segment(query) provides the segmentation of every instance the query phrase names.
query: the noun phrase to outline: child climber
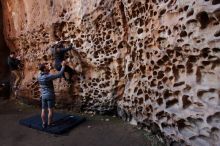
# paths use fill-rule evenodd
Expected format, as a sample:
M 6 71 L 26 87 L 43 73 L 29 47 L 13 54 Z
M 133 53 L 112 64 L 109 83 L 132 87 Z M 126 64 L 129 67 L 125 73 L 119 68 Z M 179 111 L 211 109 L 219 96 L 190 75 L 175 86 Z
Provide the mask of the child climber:
M 72 40 L 71 41 L 71 45 L 69 47 L 65 48 L 61 43 L 57 43 L 51 48 L 52 54 L 55 60 L 54 66 L 57 71 L 60 71 L 62 66 L 61 64 L 63 60 L 64 62 L 65 58 L 65 54 L 72 49 L 73 49 Z M 66 65 L 65 68 L 64 72 L 66 72 L 68 74 L 68 78 L 64 75 L 66 74 L 63 74 L 64 79 L 70 84 L 71 82 L 72 84 L 72 77 L 74 73 L 74 71 L 70 66 Z

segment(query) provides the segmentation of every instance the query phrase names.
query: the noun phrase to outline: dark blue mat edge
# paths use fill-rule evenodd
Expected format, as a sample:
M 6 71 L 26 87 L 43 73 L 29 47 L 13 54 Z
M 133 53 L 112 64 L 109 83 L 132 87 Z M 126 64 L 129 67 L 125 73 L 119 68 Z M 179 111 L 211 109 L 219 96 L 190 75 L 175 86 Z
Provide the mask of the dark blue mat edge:
M 71 130 L 78 125 L 87 120 L 86 119 L 85 117 L 78 116 L 67 114 L 68 115 L 62 114 L 65 115 L 61 118 L 65 118 L 68 117 L 73 116 L 74 119 L 75 117 L 74 121 L 74 125 L 73 123 L 70 127 L 69 125 L 68 128 L 65 128 L 56 132 L 52 131 L 49 127 L 49 129 L 46 128 L 44 129 L 38 126 L 35 126 L 28 123 L 27 120 L 30 120 L 35 117 L 35 118 L 40 116 L 39 114 L 37 115 L 35 115 L 28 118 L 19 120 L 19 124 L 30 128 L 38 130 L 52 134 L 62 134 L 67 132 Z M 60 113 L 55 113 L 58 114 Z

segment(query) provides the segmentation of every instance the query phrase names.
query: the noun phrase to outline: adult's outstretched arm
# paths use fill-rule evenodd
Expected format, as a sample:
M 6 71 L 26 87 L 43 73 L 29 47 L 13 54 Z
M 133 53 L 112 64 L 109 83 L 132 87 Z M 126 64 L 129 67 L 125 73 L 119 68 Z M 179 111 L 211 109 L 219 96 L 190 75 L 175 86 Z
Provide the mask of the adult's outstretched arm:
M 64 72 L 65 66 L 62 66 L 61 71 L 60 69 L 59 73 L 55 74 L 52 74 L 48 75 L 47 79 L 52 80 L 54 80 L 58 78 L 61 78 Z

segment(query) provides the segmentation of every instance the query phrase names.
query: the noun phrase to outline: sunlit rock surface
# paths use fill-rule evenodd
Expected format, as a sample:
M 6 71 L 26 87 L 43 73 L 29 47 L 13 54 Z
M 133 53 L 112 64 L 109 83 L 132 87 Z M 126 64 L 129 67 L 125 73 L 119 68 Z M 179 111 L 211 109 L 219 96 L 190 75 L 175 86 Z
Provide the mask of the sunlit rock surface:
M 206 146 L 210 145 L 220 145 L 220 90 L 220 43 L 219 39 L 220 33 L 220 0 L 214 0 L 92 0 L 67 0 L 63 1 L 53 0 L 30 0 L 26 1 L 2 0 L 4 12 L 4 33 L 9 47 L 21 55 L 25 64 L 24 71 L 24 76 L 19 94 L 23 97 L 30 98 L 39 98 L 38 86 L 36 81 L 37 69 L 37 64 L 46 61 L 52 64 L 53 59 L 50 55 L 49 47 L 57 40 L 64 41 L 67 46 L 72 37 L 77 47 L 69 53 L 71 67 L 77 66 L 78 74 L 74 76 L 74 84 L 69 88 L 63 79 L 55 81 L 57 96 L 57 101 L 66 105 L 104 113 L 113 111 L 117 109 L 120 116 L 133 123 L 153 123 L 166 135 L 178 140 L 183 140 L 192 145 Z

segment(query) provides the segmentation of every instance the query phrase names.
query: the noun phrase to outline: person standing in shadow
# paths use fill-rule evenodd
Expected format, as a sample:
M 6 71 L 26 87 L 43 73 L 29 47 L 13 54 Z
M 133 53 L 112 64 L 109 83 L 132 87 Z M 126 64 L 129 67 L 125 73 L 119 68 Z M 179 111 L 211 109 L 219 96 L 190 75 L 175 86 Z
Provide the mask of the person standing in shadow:
M 11 52 L 8 58 L 8 64 L 11 71 L 11 74 L 15 77 L 14 86 L 13 84 L 13 89 L 18 89 L 19 84 L 21 79 L 21 73 L 20 68 L 22 67 L 21 62 L 22 61 L 17 58 L 19 57 L 17 57 L 15 52 Z

